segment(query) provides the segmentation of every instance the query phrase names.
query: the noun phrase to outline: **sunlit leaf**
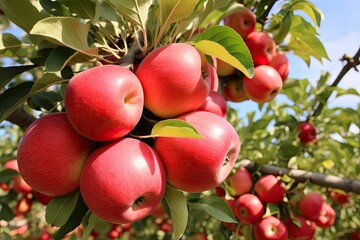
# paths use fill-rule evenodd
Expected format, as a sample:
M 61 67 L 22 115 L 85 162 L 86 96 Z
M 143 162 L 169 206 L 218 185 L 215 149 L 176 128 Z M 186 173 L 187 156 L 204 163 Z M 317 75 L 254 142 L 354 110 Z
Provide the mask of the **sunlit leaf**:
M 156 137 L 178 137 L 199 138 L 203 138 L 192 125 L 182 120 L 176 119 L 166 119 L 168 120 L 164 120 L 160 121 L 154 125 L 151 132 L 151 136 Z
M 56 16 L 70 16 L 70 11 L 63 5 L 58 1 L 48 0 L 39 0 L 40 3 L 43 8 L 50 14 Z M 74 2 L 85 2 L 83 1 L 71 1 Z
M 164 26 L 162 27 L 166 27 L 172 23 L 180 21 L 188 17 L 193 11 L 197 5 L 198 1 L 196 0 L 159 0 L 158 3 L 160 11 L 160 20 Z
M 293 10 L 298 10 L 302 11 L 307 14 L 316 26 L 320 27 L 321 22 L 324 18 L 324 16 L 321 10 L 316 7 L 312 2 L 301 0 L 292 0 L 294 1 L 290 1 L 292 11 Z
M 21 47 L 21 41 L 16 37 L 10 33 L 0 33 L 0 53 L 6 56 L 7 56 L 11 57 L 15 55 L 16 51 Z
M 97 11 L 97 6 L 96 2 L 98 1 L 86 0 L 77 1 L 69 0 L 57 0 L 61 3 L 67 7 L 70 11 L 70 12 L 74 13 L 78 16 L 82 18 L 89 19 L 95 19 L 96 21 Z

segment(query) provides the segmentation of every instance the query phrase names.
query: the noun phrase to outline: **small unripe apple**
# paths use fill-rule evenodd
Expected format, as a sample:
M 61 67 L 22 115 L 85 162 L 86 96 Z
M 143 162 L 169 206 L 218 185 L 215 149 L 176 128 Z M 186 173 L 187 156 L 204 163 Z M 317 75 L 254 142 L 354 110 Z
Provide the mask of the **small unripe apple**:
M 262 201 L 268 203 L 273 203 L 275 204 L 281 202 L 285 196 L 286 190 L 281 181 L 274 175 L 269 174 L 263 176 L 255 182 L 254 189 L 257 194 Z
M 302 144 L 312 144 L 316 142 L 317 132 L 316 134 L 316 129 L 314 125 L 308 122 L 301 122 L 300 124 L 299 122 L 298 129 L 299 133 L 298 136 Z
M 234 213 L 236 217 L 238 220 L 248 224 L 253 224 L 259 220 L 260 220 L 262 216 L 264 213 L 264 206 L 261 201 L 256 195 L 248 193 L 247 193 L 240 196 L 236 200 L 234 206 Z
M 336 217 L 336 213 L 335 211 L 329 204 L 325 203 L 322 207 L 321 213 L 320 214 L 317 219 L 314 220 L 315 223 L 318 227 L 323 228 L 327 228 L 333 225 L 335 221 Z
M 243 89 L 246 96 L 250 99 L 256 102 L 261 103 L 269 102 L 275 98 L 281 90 L 283 86 L 282 80 L 278 72 L 273 68 L 269 66 L 265 65 L 261 65 L 254 68 L 254 74 L 253 78 L 249 78 L 245 76 L 243 80 Z
M 326 203 L 321 193 L 317 192 L 312 192 L 308 193 L 300 200 L 299 205 L 299 209 L 304 217 L 305 217 L 310 220 L 314 220 L 317 219 L 323 209 L 323 205 L 326 204 Z
M 58 196 L 66 194 L 76 190 L 79 186 L 80 176 L 84 163 L 88 156 L 95 147 L 96 143 L 79 134 L 71 125 L 65 113 L 50 113 L 34 121 L 26 130 L 19 144 L 17 156 L 19 171 L 23 179 L 36 191 L 49 196 Z
M 224 25 L 233 28 L 241 37 L 246 38 L 249 34 L 255 30 L 256 22 L 256 16 L 250 9 L 245 7 L 239 11 L 235 12 L 224 18 Z
M 106 143 L 99 147 L 90 155 L 85 163 L 81 176 L 80 185 L 80 190 L 85 203 L 94 214 L 108 222 L 117 224 L 134 222 L 148 216 L 160 203 L 164 195 L 166 183 L 166 175 L 161 160 L 156 152 L 148 145 L 136 139 L 128 138 L 122 138 L 115 141 Z
M 284 53 L 278 52 L 276 54 L 269 64 L 269 66 L 273 67 L 278 72 L 281 77 L 283 82 L 287 79 L 290 69 L 290 65 L 288 59 Z
M 276 45 L 274 41 L 270 35 L 268 33 L 264 32 L 259 32 L 255 31 L 250 33 L 244 41 L 248 48 L 250 52 L 255 66 L 262 65 L 268 65 L 276 55 Z
M 139 80 L 134 73 L 127 69 L 116 65 L 104 65 L 89 69 L 77 74 L 70 80 L 66 89 L 64 101 L 67 115 L 74 128 L 80 133 L 86 137 L 96 141 L 109 141 L 117 139 L 126 135 L 134 128 L 140 119 L 143 110 L 144 98 L 142 88 Z
M 25 195 L 32 192 L 32 188 L 27 184 L 21 176 L 22 175 L 18 175 L 13 178 L 13 188 L 15 192 L 24 194 Z M 12 160 L 7 161 L 4 165 L 5 168 L 14 170 L 18 172 L 19 172 L 17 160 L 16 159 L 12 159 Z
M 159 47 L 152 51 L 144 58 L 137 69 L 136 74 L 141 82 L 144 92 L 145 107 L 157 116 L 161 118 L 172 118 L 196 110 L 205 100 L 209 93 L 211 84 L 209 76 L 204 78 L 202 74 L 201 57 L 199 52 L 191 45 L 183 43 L 173 43 Z
M 175 187 L 181 190 L 189 192 L 202 192 L 214 188 L 224 181 L 231 172 L 240 150 L 240 141 L 237 133 L 233 126 L 224 118 L 213 113 L 202 111 L 195 111 L 178 117 L 178 119 L 186 121 L 194 127 L 204 138 L 176 138 L 160 137 L 156 138 L 154 146 L 164 163 L 167 175 L 167 181 Z
M 307 219 L 300 215 L 296 215 L 295 217 L 294 215 L 294 221 L 298 222 L 296 224 L 289 218 L 285 221 L 285 225 L 287 229 L 288 233 L 289 239 L 294 240 L 313 240 L 315 235 L 316 225 L 315 223 Z
M 229 186 L 231 189 L 230 194 L 235 197 L 250 192 L 253 186 L 253 182 L 252 177 L 249 171 L 244 167 L 240 167 L 234 174 L 228 177 Z
M 221 92 L 224 97 L 227 101 L 236 102 L 242 102 L 249 99 L 245 94 L 243 87 L 242 79 L 231 79 L 224 81 L 224 82 L 221 88 L 222 90 Z
M 255 238 L 258 240 L 286 240 L 288 239 L 288 235 L 287 230 L 284 223 L 278 218 L 273 216 L 269 216 L 262 219 L 254 225 L 254 230 Z
M 196 111 L 204 111 L 211 112 L 218 115 L 225 118 L 227 110 L 227 105 L 226 101 L 223 96 L 219 93 L 211 90 L 209 94 L 203 103 Z

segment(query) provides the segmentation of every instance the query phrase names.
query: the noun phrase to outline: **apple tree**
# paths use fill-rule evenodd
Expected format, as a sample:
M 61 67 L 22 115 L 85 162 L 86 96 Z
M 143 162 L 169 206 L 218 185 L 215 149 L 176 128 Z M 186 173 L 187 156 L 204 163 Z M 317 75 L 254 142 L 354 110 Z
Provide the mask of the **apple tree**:
M 269 239 L 360 239 L 360 173 L 359 105 L 355 108 L 329 106 L 328 101 L 346 95 L 360 96 L 355 89 L 342 89 L 338 85 L 345 75 L 360 64 L 360 49 L 352 56 L 345 54 L 342 60 L 343 68 L 331 83 L 331 72 L 323 72 L 315 84 L 306 79 L 288 78 L 290 67 L 287 54 L 292 53 L 310 65 L 310 60 L 322 61 L 330 57 L 317 35 L 324 14 L 313 2 L 298 0 L 279 1 L 171 0 L 167 1 L 137 0 L 130 1 L 108 0 L 0 0 L 0 239 Z M 239 117 L 239 105 L 252 102 L 258 104 L 258 110 Z

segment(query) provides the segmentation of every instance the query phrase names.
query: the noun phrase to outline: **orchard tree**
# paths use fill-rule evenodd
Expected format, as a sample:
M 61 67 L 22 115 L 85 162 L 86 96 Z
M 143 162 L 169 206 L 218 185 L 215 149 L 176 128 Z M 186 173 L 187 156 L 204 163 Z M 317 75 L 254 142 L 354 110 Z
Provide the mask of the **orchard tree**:
M 141 0 L 128 1 L 112 0 L 0 0 L 0 7 L 0 164 L 0 239 L 287 239 L 360 239 L 360 183 L 359 116 L 360 108 L 328 107 L 328 100 L 349 94 L 360 97 L 355 89 L 342 89 L 337 85 L 349 71 L 359 65 L 360 49 L 352 57 L 344 53 L 342 70 L 331 84 L 330 72 L 323 72 L 314 86 L 308 79 L 290 79 L 287 53 L 292 53 L 310 65 L 311 59 L 321 62 L 329 57 L 317 34 L 324 14 L 311 2 L 299 0 L 278 1 L 178 0 L 161 1 Z M 245 118 L 239 118 L 238 102 L 255 102 L 260 108 L 255 112 L 248 112 Z

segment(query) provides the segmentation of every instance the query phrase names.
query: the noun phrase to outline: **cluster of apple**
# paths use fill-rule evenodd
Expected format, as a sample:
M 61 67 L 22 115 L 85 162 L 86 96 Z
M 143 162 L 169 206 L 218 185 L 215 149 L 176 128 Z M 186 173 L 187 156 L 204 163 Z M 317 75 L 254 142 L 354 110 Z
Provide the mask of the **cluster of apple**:
M 224 20 L 224 25 L 233 28 L 243 39 L 251 54 L 254 64 L 254 74 L 253 78 L 249 78 L 240 73 L 232 66 L 225 62 L 218 60 L 217 73 L 223 82 L 222 87 L 222 94 L 228 101 L 237 102 L 241 102 L 248 99 L 260 103 L 268 102 L 275 98 L 282 88 L 284 82 L 287 78 L 289 71 L 289 63 L 285 54 L 277 50 L 275 42 L 267 32 L 260 31 L 256 31 L 256 15 L 248 8 L 244 8 L 228 16 Z
M 276 176 L 269 174 L 262 176 L 254 182 L 251 174 L 245 167 L 240 167 L 236 172 L 228 177 L 226 181 L 228 184 L 227 190 L 233 199 L 225 199 L 239 222 L 238 224 L 224 223 L 225 226 L 236 234 L 242 235 L 242 227 L 248 224 L 253 225 L 253 233 L 256 239 L 262 240 L 273 239 L 279 240 L 294 239 L 313 239 L 315 234 L 316 227 L 323 228 L 327 228 L 333 225 L 335 220 L 336 214 L 331 205 L 326 202 L 321 193 L 317 192 L 310 192 L 306 194 L 292 206 L 291 214 L 282 211 L 282 214 L 270 214 L 265 211 L 267 204 L 283 204 L 286 196 L 286 189 L 283 183 Z M 225 192 L 223 188 L 217 187 L 217 194 L 225 198 Z
M 65 111 L 43 115 L 29 126 L 19 143 L 17 159 L 21 176 L 35 191 L 50 197 L 62 196 L 79 189 L 82 197 L 89 208 L 95 215 L 111 223 L 118 224 L 130 223 L 148 216 L 161 201 L 164 195 L 167 183 L 180 190 L 187 192 L 202 192 L 213 188 L 225 180 L 232 170 L 240 149 L 240 142 L 235 128 L 224 118 L 227 102 L 223 101 L 225 108 L 212 100 L 216 97 L 219 84 L 215 69 L 196 48 L 186 43 L 173 43 L 155 49 L 144 58 L 134 71 L 115 65 L 101 65 L 82 71 L 70 79 L 65 91 L 64 101 Z M 193 138 L 185 137 L 167 137 L 168 135 L 155 136 L 150 134 L 155 123 L 169 119 L 175 119 L 190 124 L 199 135 Z M 168 131 L 175 133 L 183 129 L 176 126 L 169 126 Z

